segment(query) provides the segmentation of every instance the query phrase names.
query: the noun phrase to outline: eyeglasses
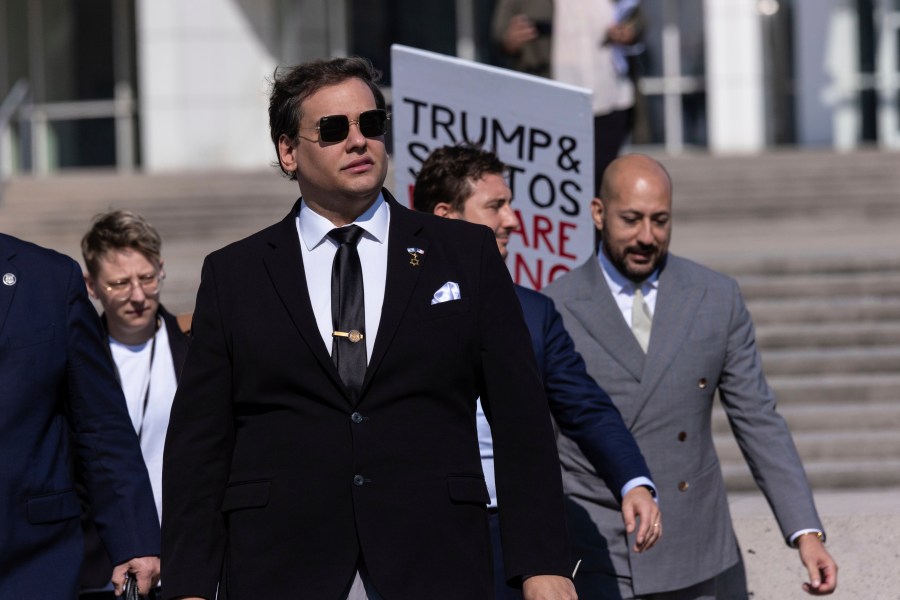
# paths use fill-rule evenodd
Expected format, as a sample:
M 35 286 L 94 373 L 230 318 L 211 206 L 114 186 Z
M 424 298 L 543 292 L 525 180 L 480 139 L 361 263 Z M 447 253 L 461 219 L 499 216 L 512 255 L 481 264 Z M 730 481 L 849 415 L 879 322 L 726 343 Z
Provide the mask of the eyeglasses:
M 103 287 L 111 297 L 118 300 L 130 299 L 137 285 L 141 287 L 145 295 L 150 296 L 156 295 L 160 289 L 161 283 L 165 278 L 164 270 L 156 273 L 139 276 L 136 285 L 133 279 L 127 279 L 110 282 Z
M 304 128 L 299 129 L 315 129 L 319 134 L 319 141 L 327 143 L 339 142 L 345 140 L 349 134 L 350 124 L 357 124 L 362 135 L 369 138 L 385 135 L 390 116 L 383 108 L 360 112 L 358 120 L 350 120 L 347 115 L 333 115 L 320 118 L 318 127 Z

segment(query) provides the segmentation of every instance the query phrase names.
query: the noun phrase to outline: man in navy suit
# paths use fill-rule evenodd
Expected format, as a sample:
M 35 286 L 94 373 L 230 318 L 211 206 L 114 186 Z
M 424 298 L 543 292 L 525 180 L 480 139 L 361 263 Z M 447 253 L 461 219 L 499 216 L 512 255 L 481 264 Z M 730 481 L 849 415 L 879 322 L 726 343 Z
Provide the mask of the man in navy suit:
M 4 599 L 55 600 L 76 598 L 83 548 L 79 501 L 73 486 L 72 474 L 77 464 L 93 506 L 95 523 L 114 565 L 112 581 L 120 592 L 128 570 L 136 574 L 140 590 L 147 594 L 159 574 L 159 525 L 146 469 L 104 343 L 105 338 L 96 312 L 88 299 L 79 265 L 65 256 L 0 233 L 0 457 L 0 597 Z
M 661 533 L 660 512 L 650 492 L 655 493 L 648 468 L 635 441 L 610 398 L 586 372 L 586 367 L 551 300 L 539 293 L 516 285 L 516 294 L 523 310 L 552 414 L 559 428 L 572 439 L 576 440 L 593 467 L 620 502 L 622 515 L 628 533 L 636 532 L 635 551 L 641 552 L 653 546 Z M 469 145 L 440 147 L 423 163 L 414 188 L 414 205 L 417 210 L 488 226 L 494 234 L 501 254 L 506 259 L 510 233 L 519 228 L 519 221 L 511 206 L 512 194 L 503 177 L 506 167 L 494 153 Z M 478 412 L 478 423 L 482 462 L 492 499 L 492 536 L 495 564 L 495 590 L 497 599 L 520 598 L 519 592 L 506 584 L 497 523 L 497 502 L 493 487 L 493 449 L 490 428 L 482 410 Z
M 504 500 L 502 523 L 508 572 L 529 600 L 574 600 L 558 459 L 536 364 L 510 278 L 487 229 L 402 208 L 382 186 L 389 166 L 384 137 L 389 121 L 374 69 L 362 58 L 310 62 L 276 74 L 270 99 L 270 132 L 282 170 L 298 182 L 303 196 L 281 222 L 212 254 L 205 260 L 193 321 L 193 338 L 172 410 L 163 460 L 163 577 L 165 598 L 214 598 L 224 588 L 230 600 L 269 598 L 428 600 L 489 600 L 493 593 L 487 511 L 489 498 L 480 463 L 475 423 L 476 399 L 480 396 L 493 420 L 498 489 Z

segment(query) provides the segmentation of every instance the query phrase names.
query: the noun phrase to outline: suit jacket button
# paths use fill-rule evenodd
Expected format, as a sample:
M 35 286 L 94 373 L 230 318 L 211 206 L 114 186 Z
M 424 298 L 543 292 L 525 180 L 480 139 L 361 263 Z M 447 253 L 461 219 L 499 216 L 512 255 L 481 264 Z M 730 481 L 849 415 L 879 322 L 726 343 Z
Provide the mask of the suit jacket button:
M 706 378 L 700 378 L 697 384 L 700 389 L 706 389 L 708 382 Z
M 357 486 L 363 486 L 365 482 L 365 480 L 363 476 L 358 474 L 353 477 L 353 484 Z
M 687 433 L 683 431 L 678 433 L 678 440 L 682 442 L 684 442 L 685 441 L 687 437 Z
M 361 423 L 364 419 L 364 417 L 358 412 L 354 412 L 351 416 L 351 418 L 352 422 L 357 423 Z
M 678 489 L 683 492 L 688 490 L 690 486 L 689 482 L 683 481 L 678 484 Z

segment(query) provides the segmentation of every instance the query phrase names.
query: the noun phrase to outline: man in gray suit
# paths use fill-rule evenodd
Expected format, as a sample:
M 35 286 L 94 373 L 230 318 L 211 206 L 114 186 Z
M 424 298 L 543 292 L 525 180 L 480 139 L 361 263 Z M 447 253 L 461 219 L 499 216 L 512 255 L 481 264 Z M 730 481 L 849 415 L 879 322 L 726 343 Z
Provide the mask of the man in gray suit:
M 746 589 L 724 592 L 722 573 L 739 567 L 740 555 L 731 523 L 723 479 L 712 439 L 710 414 L 716 390 L 757 483 L 772 507 L 786 543 L 797 548 L 810 577 L 802 587 L 812 595 L 830 594 L 836 587 L 837 566 L 824 547 L 824 533 L 801 462 L 785 422 L 775 409 L 775 398 L 764 377 L 750 317 L 735 280 L 667 252 L 671 231 L 672 182 L 661 163 L 643 155 L 628 155 L 615 160 L 606 171 L 600 194 L 591 204 L 594 223 L 602 235 L 600 253 L 544 290 L 555 302 L 591 376 L 608 391 L 638 443 L 655 477 L 660 505 L 667 515 L 667 531 L 652 553 L 633 553 L 611 494 L 574 443 L 562 436 L 559 445 L 574 557 L 584 560 L 575 581 L 580 598 L 667 599 L 747 598 Z

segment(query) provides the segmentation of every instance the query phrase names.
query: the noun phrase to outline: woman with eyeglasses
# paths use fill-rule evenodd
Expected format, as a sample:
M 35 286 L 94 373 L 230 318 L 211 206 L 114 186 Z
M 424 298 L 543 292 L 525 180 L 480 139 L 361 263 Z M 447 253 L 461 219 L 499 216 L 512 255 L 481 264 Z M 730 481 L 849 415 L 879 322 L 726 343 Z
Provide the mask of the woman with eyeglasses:
M 82 252 L 87 271 L 84 277 L 90 296 L 99 302 L 103 310 L 102 320 L 108 336 L 109 348 L 149 474 L 158 516 L 161 520 L 162 496 L 162 458 L 170 410 L 190 340 L 181 330 L 175 317 L 166 311 L 160 303 L 160 293 L 165 274 L 160 254 L 161 240 L 157 231 L 143 217 L 129 211 L 113 211 L 96 217 L 92 226 L 82 240 Z M 109 581 L 109 564 L 98 538 L 87 531 L 86 554 L 81 587 L 86 591 L 106 590 L 101 593 L 81 596 L 92 599 L 113 598 Z

